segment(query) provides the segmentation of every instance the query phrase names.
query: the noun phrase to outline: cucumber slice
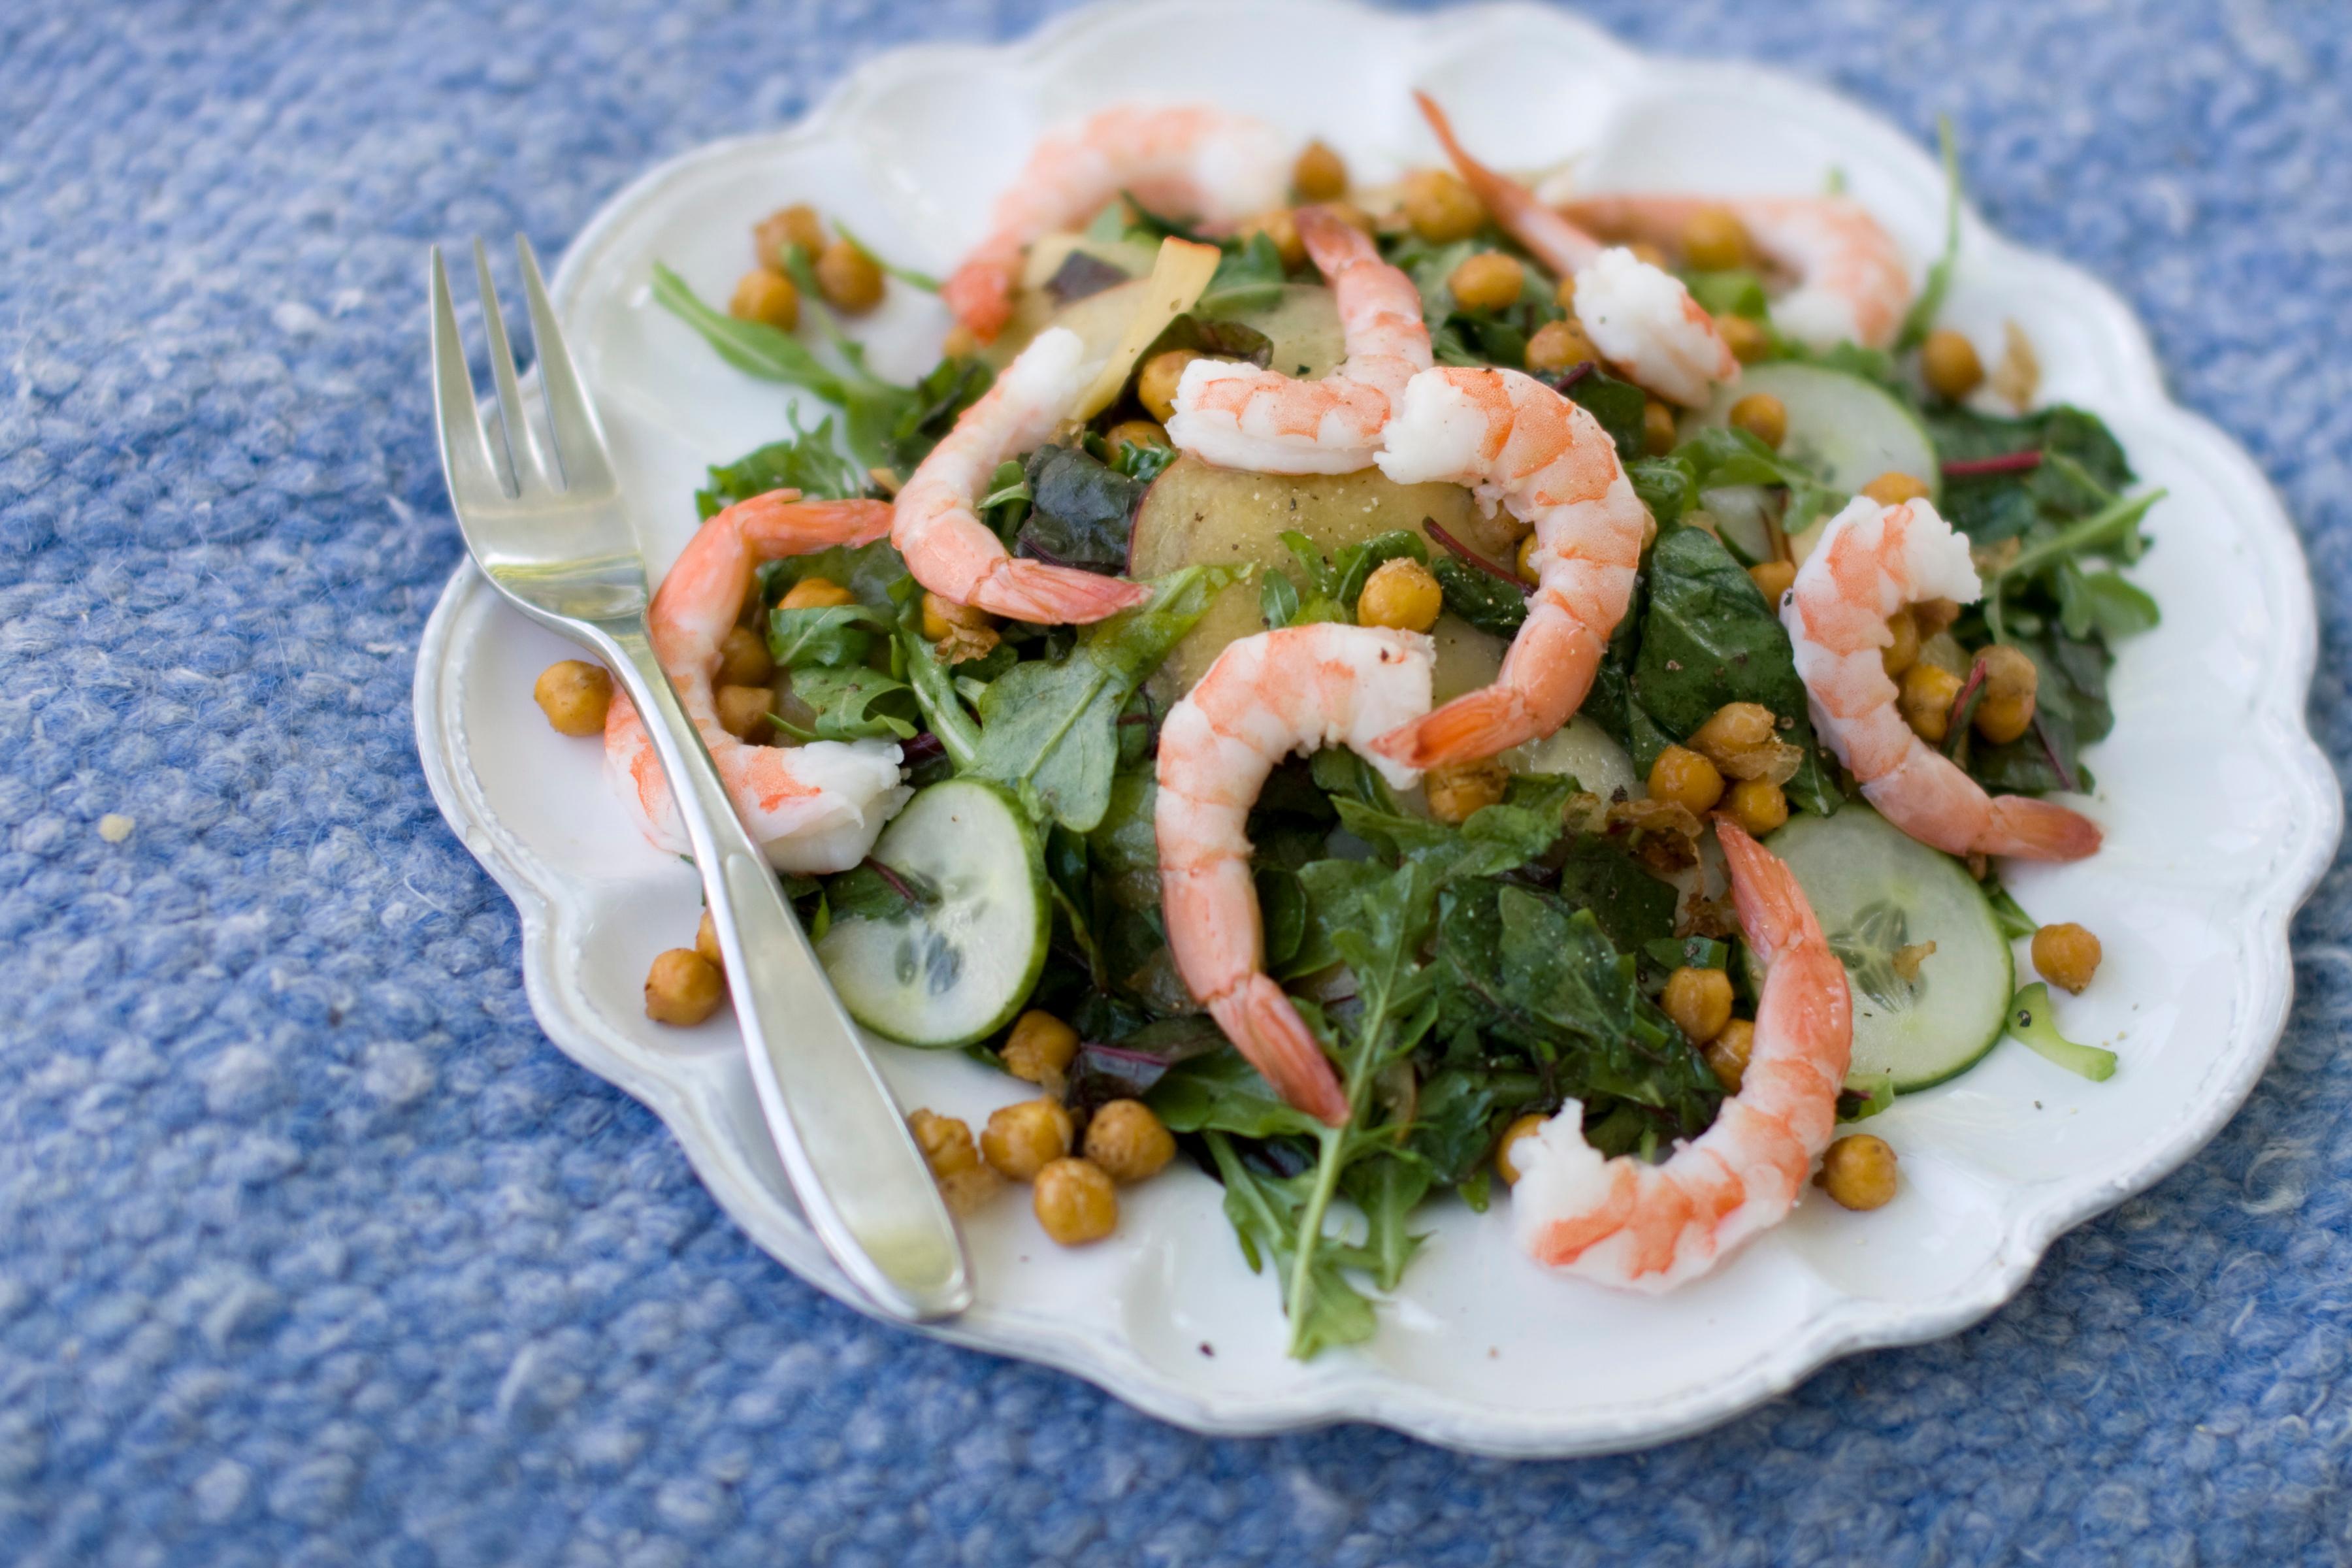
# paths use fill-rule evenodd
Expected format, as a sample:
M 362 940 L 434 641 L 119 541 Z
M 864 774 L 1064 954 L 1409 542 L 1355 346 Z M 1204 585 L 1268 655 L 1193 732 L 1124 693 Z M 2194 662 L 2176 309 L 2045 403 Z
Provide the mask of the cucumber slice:
M 1910 838 L 1865 805 L 1851 802 L 1832 817 L 1798 816 L 1771 837 L 1768 847 L 1787 862 L 1804 889 L 1824 933 L 1846 967 L 1853 1003 L 1853 1079 L 1890 1073 L 1896 1092 L 1912 1092 L 1954 1077 L 1983 1058 L 2001 1037 L 2015 982 L 2011 948 L 1983 890 L 1958 861 Z M 1893 966 L 1896 949 L 1930 941 L 1937 946 L 1907 983 Z M 1751 980 L 1762 979 L 1750 956 Z
M 1861 376 L 1790 361 L 1748 366 L 1738 381 L 1719 388 L 1711 405 L 1688 416 L 1692 428 L 1727 424 L 1729 409 L 1739 397 L 1761 393 L 1779 398 L 1787 412 L 1787 431 L 1780 451 L 1819 474 L 1829 488 L 1852 493 L 1888 470 L 1908 474 L 1929 485 L 1931 499 L 1940 499 L 1940 467 L 1932 442 L 1916 416 L 1894 395 Z
M 919 792 L 877 841 L 871 857 L 915 887 L 924 897 L 887 919 L 837 918 L 816 947 L 851 1016 L 874 1032 L 909 1046 L 938 1048 L 963 1046 L 991 1035 L 1013 1016 L 1034 987 L 1044 964 L 1050 934 L 1050 907 L 1041 843 L 1013 795 L 994 783 L 958 777 Z

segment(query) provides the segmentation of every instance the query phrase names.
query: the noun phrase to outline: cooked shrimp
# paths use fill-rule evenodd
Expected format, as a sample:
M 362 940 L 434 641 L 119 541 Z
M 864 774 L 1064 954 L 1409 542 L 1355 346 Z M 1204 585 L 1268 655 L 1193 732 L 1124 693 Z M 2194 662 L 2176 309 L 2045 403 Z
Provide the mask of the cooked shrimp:
M 2101 844 L 2100 828 L 2080 814 L 2053 803 L 2018 795 L 1993 796 L 1911 730 L 1897 710 L 1897 688 L 1885 671 L 1881 651 L 1894 640 L 1886 618 L 1906 605 L 1937 597 L 1973 603 L 1981 591 L 1966 543 L 1925 500 L 1885 507 L 1860 496 L 1831 521 L 1782 600 L 1780 616 L 1791 637 L 1815 728 L 1861 783 L 1865 798 L 1891 822 L 1916 839 L 1948 853 L 2003 854 L 2041 860 L 2073 860 L 2094 853 Z
M 1371 466 L 1392 405 L 1412 375 L 1433 363 L 1418 290 L 1408 275 L 1382 261 L 1370 237 L 1320 207 L 1307 207 L 1295 215 L 1300 237 L 1331 288 L 1341 321 L 1348 358 L 1320 381 L 1305 381 L 1244 363 L 1203 359 L 1186 366 L 1166 430 L 1173 445 L 1223 467 L 1274 473 L 1346 473 Z
M 1097 621 L 1143 602 L 1150 589 L 1116 578 L 1013 556 L 976 513 L 999 463 L 1044 443 L 1066 417 L 1097 367 L 1084 362 L 1084 342 L 1069 329 L 1055 328 L 1038 334 L 905 481 L 895 500 L 891 536 L 912 574 L 927 588 L 948 599 L 1011 618 L 1044 624 L 1079 624 Z
M 1698 407 L 1710 401 L 1712 385 L 1738 379 L 1739 363 L 1707 314 L 1677 279 L 1621 247 L 1609 247 L 1538 199 L 1533 193 L 1471 157 L 1455 138 L 1446 116 L 1427 94 L 1415 92 L 1416 100 L 1458 173 L 1505 230 L 1559 278 L 1574 278 L 1576 315 L 1594 346 L 1638 384 L 1669 401 Z
M 1430 637 L 1414 632 L 1322 623 L 1265 632 L 1231 643 L 1171 712 L 1160 732 L 1155 821 L 1167 940 L 1179 974 L 1238 1049 L 1292 1105 L 1336 1127 L 1349 1120 L 1349 1104 L 1329 1062 L 1283 990 L 1264 970 L 1263 929 L 1244 828 L 1251 806 L 1276 764 L 1286 755 L 1340 743 L 1351 747 L 1398 788 L 1410 787 L 1419 774 L 1368 750 L 1370 740 L 1428 707 L 1435 651 Z
M 1440 480 L 1469 485 L 1489 511 L 1496 501 L 1535 530 L 1538 584 L 1495 684 L 1468 693 L 1376 741 L 1377 751 L 1415 769 L 1484 757 L 1552 733 L 1574 713 L 1589 691 L 1609 638 L 1628 607 L 1649 518 L 1619 462 L 1612 440 L 1591 414 L 1534 378 L 1508 370 L 1439 367 L 1414 376 L 1388 427 L 1378 466 L 1399 484 Z
M 731 505 L 705 521 L 656 591 L 647 618 L 656 657 L 699 734 L 744 824 L 776 868 L 803 872 L 837 872 L 857 864 L 910 792 L 900 784 L 900 748 L 884 741 L 816 742 L 796 746 L 752 746 L 720 728 L 712 687 L 726 635 L 735 626 L 758 563 L 881 538 L 890 523 L 887 503 L 870 500 L 803 501 L 796 490 L 780 489 Z M 683 855 L 688 847 L 665 772 L 637 712 L 625 696 L 615 693 L 605 727 L 606 772 L 623 803 L 657 849 Z
M 1849 198 L 1828 196 L 1728 197 L 1610 195 L 1570 201 L 1564 210 L 1571 219 L 1609 234 L 1675 245 L 1692 216 L 1707 207 L 1726 208 L 1739 219 L 1759 255 L 1796 277 L 1795 286 L 1770 302 L 1772 321 L 1781 332 L 1818 350 L 1845 342 L 1883 348 L 1894 340 L 1912 300 L 1909 272 L 1895 241 L 1866 210 Z
M 1205 105 L 1150 109 L 1122 106 L 1100 111 L 1075 129 L 1042 138 L 1024 168 L 996 203 L 988 234 L 949 279 L 941 294 L 956 319 L 982 341 L 992 341 L 1009 321 L 1024 250 L 1045 234 L 1077 228 L 1124 191 L 1158 211 L 1192 216 L 1213 226 L 1234 222 L 1284 204 L 1294 150 L 1276 129 L 1256 119 Z
M 1848 1068 L 1852 1041 L 1851 997 L 1844 972 L 1824 938 L 1804 893 L 1790 868 L 1727 817 L 1717 816 L 1717 827 L 1743 934 L 1767 972 L 1759 997 L 1751 1053 L 1738 1093 L 1724 1101 L 1711 1128 L 1659 1164 L 1627 1156 L 1605 1160 L 1582 1139 L 1580 1103 L 1571 1100 L 1535 1135 L 1512 1145 L 1512 1158 L 1523 1173 L 1510 1193 L 1514 1226 L 1522 1247 L 1541 1264 L 1611 1285 L 1662 1291 L 1705 1272 L 1739 1243 L 1785 1218 L 1834 1130 L 1836 1099 Z

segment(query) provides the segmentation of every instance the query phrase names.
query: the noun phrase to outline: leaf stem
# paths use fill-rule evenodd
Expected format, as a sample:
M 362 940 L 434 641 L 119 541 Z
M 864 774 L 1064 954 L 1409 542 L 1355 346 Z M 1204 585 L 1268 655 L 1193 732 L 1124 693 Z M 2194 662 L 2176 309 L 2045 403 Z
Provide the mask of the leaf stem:
M 1941 473 L 1948 479 L 1981 477 L 2030 471 L 2041 466 L 2044 457 L 2040 449 L 2029 449 L 1979 458 L 1948 461 L 1941 464 Z
M 2018 579 L 2049 563 L 2090 547 L 2105 532 L 2118 531 L 2134 523 L 2168 492 L 2161 488 L 2133 497 L 2118 498 L 2090 516 L 2071 525 L 2038 544 L 2026 547 L 1991 576 L 1995 584 Z
M 1525 596 L 1532 594 L 1532 585 L 1475 552 L 1465 543 L 1431 518 L 1424 518 L 1423 525 L 1424 531 L 1435 542 L 1468 564 L 1514 586 Z

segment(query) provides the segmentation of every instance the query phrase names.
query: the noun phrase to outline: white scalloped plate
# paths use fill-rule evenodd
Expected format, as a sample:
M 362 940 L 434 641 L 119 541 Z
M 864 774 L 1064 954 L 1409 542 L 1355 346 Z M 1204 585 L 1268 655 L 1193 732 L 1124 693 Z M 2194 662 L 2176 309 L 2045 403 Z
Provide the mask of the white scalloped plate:
M 1246 1271 L 1209 1180 L 1183 1170 L 1131 1192 L 1116 1237 L 1077 1253 L 1047 1245 L 1014 1195 L 967 1227 L 981 1296 L 940 1338 L 1067 1369 L 1154 1414 L 1200 1430 L 1247 1434 L 1353 1418 L 1498 1455 L 1561 1455 L 1626 1447 L 1695 1430 L 1785 1390 L 1834 1354 L 1950 1333 L 2010 1299 L 2055 1234 L 2158 1180 L 2210 1137 L 2250 1091 L 2281 1032 L 2292 989 L 2286 924 L 2338 841 L 2342 796 L 2302 717 L 2316 652 L 2313 596 L 2295 534 L 2258 470 L 2224 436 L 2168 402 L 2144 333 L 2112 293 L 2067 265 L 2013 247 L 1969 214 L 1948 318 L 1990 345 L 2013 316 L 2040 349 L 2046 395 L 2102 412 L 2147 481 L 2168 487 L 2139 578 L 2173 613 L 2128 648 L 2114 678 L 2116 731 L 2095 753 L 2107 847 L 2088 864 L 2013 874 L 2029 909 L 2092 924 L 2108 953 L 2097 986 L 2065 1009 L 2070 1034 L 2113 1044 L 2124 1065 L 2112 1081 L 2086 1085 L 2011 1045 L 1954 1084 L 1902 1100 L 1877 1127 L 1902 1153 L 1905 1186 L 1891 1207 L 1858 1216 L 1815 1201 L 1710 1277 L 1666 1298 L 1630 1298 L 1543 1275 L 1509 1247 L 1503 1210 L 1433 1209 L 1433 1236 L 1372 1343 L 1300 1365 L 1283 1358 L 1274 1283 Z M 554 294 L 610 428 L 653 566 L 664 567 L 690 533 L 698 472 L 782 431 L 786 395 L 730 372 L 646 293 L 656 257 L 720 300 L 745 261 L 749 224 L 785 200 L 811 199 L 889 257 L 944 271 L 1042 128 L 1127 96 L 1208 98 L 1334 142 L 1365 178 L 1435 158 L 1407 95 L 1419 85 L 1450 105 L 1470 145 L 1511 166 L 1573 159 L 1585 187 L 1815 190 L 1832 165 L 1921 261 L 1939 239 L 1942 185 L 1932 161 L 1891 127 L 1824 91 L 1757 67 L 1645 58 L 1570 16 L 1517 5 L 1404 18 L 1338 3 L 1213 2 L 1092 9 L 1018 47 L 907 48 L 871 62 L 800 126 L 711 146 L 657 168 L 605 205 L 564 257 Z M 520 910 L 526 990 L 551 1039 L 662 1116 L 718 1200 L 757 1243 L 817 1288 L 857 1304 L 798 1215 L 758 1127 L 730 1019 L 669 1031 L 644 1019 L 638 986 L 651 953 L 688 939 L 699 900 L 691 871 L 645 846 L 607 795 L 597 745 L 552 734 L 529 697 L 537 670 L 572 650 L 505 609 L 469 567 L 457 573 L 425 633 L 415 685 L 420 752 L 444 814 Z M 1017 1087 L 961 1058 L 881 1047 L 903 1100 L 979 1119 Z M 866 329 L 881 369 L 905 377 L 928 367 L 945 321 L 933 300 L 901 287 Z M 2171 719 L 2200 715 L 2193 746 Z

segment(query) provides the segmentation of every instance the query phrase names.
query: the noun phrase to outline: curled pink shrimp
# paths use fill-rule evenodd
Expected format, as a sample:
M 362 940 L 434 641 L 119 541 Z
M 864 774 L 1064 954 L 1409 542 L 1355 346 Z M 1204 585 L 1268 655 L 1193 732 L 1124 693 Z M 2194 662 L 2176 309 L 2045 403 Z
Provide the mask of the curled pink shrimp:
M 1528 1253 L 1541 1264 L 1610 1285 L 1662 1291 L 1703 1273 L 1746 1238 L 1780 1222 L 1793 1207 L 1809 1171 L 1834 1131 L 1836 1098 L 1849 1066 L 1853 1005 L 1843 967 L 1830 949 L 1794 874 L 1728 818 L 1718 816 L 1717 827 L 1742 931 L 1751 950 L 1766 966 L 1749 1059 L 1738 1093 L 1725 1100 L 1711 1128 L 1657 1165 L 1625 1155 L 1605 1160 L 1582 1139 L 1580 1105 L 1572 1100 L 1536 1134 L 1511 1146 L 1521 1177 L 1510 1192 L 1514 1230 Z
M 1416 769 L 1487 756 L 1557 731 L 1584 701 L 1611 635 L 1627 610 L 1650 518 L 1619 462 L 1612 437 L 1589 413 L 1534 378 L 1514 371 L 1438 366 L 1413 377 L 1389 425 L 1378 466 L 1397 483 L 1444 480 L 1471 486 L 1483 504 L 1500 504 L 1535 530 L 1537 588 L 1495 683 L 1458 698 L 1375 742 L 1376 751 Z
M 804 501 L 796 490 L 779 489 L 732 505 L 706 521 L 661 584 L 647 616 L 656 656 L 704 742 L 747 828 L 780 869 L 834 872 L 856 865 L 910 792 L 900 784 L 900 747 L 884 741 L 819 742 L 790 746 L 754 746 L 728 732 L 719 723 L 712 685 L 726 635 L 735 626 L 758 563 L 879 538 L 889 527 L 889 507 L 875 500 Z M 636 710 L 617 691 L 606 714 L 606 772 L 624 805 L 656 847 L 682 855 L 688 847 L 666 774 Z
M 1408 275 L 1382 261 L 1370 237 L 1321 207 L 1306 207 L 1295 214 L 1300 237 L 1333 291 L 1349 357 L 1320 381 L 1305 381 L 1251 365 L 1203 359 L 1186 367 L 1166 429 L 1173 445 L 1223 467 L 1274 473 L 1346 473 L 1371 466 L 1393 404 L 1413 374 L 1433 363 L 1418 290 Z
M 1244 828 L 1249 811 L 1274 766 L 1286 754 L 1346 743 L 1399 787 L 1410 787 L 1418 774 L 1367 750 L 1370 740 L 1429 705 L 1434 646 L 1423 633 L 1322 623 L 1268 631 L 1230 643 L 1203 677 L 1173 709 L 1160 732 L 1155 820 L 1166 934 L 1178 973 L 1236 1047 L 1290 1104 L 1334 1126 L 1346 1124 L 1349 1108 L 1332 1068 L 1289 998 L 1264 969 L 1263 928 Z
M 1663 246 L 1677 245 L 1690 219 L 1705 208 L 1727 209 L 1739 219 L 1759 254 L 1795 277 L 1797 284 L 1770 302 L 1771 320 L 1783 333 L 1819 350 L 1845 342 L 1883 348 L 1894 340 L 1912 300 L 1910 275 L 1895 241 L 1868 212 L 1851 199 L 1834 196 L 1704 197 L 1678 195 L 1605 195 L 1571 201 L 1564 208 L 1569 217 L 1606 233 L 1652 240 Z
M 1210 106 L 1118 107 L 1100 111 L 1076 128 L 1042 138 L 1024 168 L 994 205 L 990 232 L 950 277 L 941 294 L 958 321 L 983 342 L 993 341 L 1012 316 L 1013 289 L 1025 247 L 1047 234 L 1078 227 L 1125 190 L 1156 209 L 1218 224 L 1234 222 L 1284 204 L 1293 153 L 1281 133 L 1262 121 Z
M 1097 367 L 1084 362 L 1084 342 L 1067 328 L 1040 332 L 910 475 L 896 498 L 890 535 L 918 582 L 947 599 L 1011 618 L 1043 624 L 1092 623 L 1144 602 L 1150 590 L 1125 580 L 1013 556 L 976 513 L 999 463 L 1043 443 L 1067 416 Z
M 1805 685 L 1814 727 L 1859 781 L 1871 805 L 1912 837 L 1950 854 L 2002 854 L 2040 860 L 2074 860 L 2095 852 L 2103 837 L 2095 823 L 2063 805 L 2022 795 L 1991 796 L 1955 763 L 1919 738 L 1898 712 L 1896 685 L 1885 673 L 1881 651 L 1894 640 L 1886 619 L 1903 605 L 1937 597 L 1973 603 L 1981 591 L 1966 543 L 1925 500 L 1885 507 L 1860 496 L 1830 522 L 1782 602 L 1780 616 L 1792 639 L 1796 668 Z
M 1677 279 L 1621 247 L 1609 247 L 1540 201 L 1528 190 L 1473 158 L 1455 138 L 1446 116 L 1426 93 L 1415 92 L 1416 100 L 1455 169 L 1502 228 L 1560 279 L 1574 278 L 1576 316 L 1595 347 L 1638 384 L 1669 401 L 1698 407 L 1710 401 L 1712 385 L 1738 379 L 1739 363 L 1709 316 Z

